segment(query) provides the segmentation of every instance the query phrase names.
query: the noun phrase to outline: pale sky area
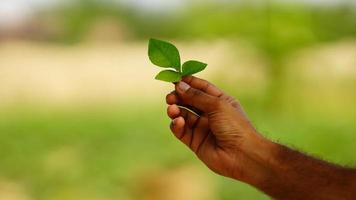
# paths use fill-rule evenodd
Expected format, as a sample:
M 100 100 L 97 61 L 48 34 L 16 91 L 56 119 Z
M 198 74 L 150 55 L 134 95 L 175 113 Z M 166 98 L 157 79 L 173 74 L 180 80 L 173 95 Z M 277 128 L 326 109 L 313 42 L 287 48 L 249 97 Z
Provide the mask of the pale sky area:
M 43 7 L 50 6 L 54 6 L 59 3 L 68 3 L 72 1 L 68 0 L 0 0 L 0 27 L 6 26 L 10 26 L 22 21 L 28 17 L 37 9 Z M 129 5 L 134 6 L 141 9 L 173 9 L 182 6 L 188 2 L 192 2 L 193 0 L 130 0 L 106 0 L 112 2 L 118 2 Z M 283 2 L 289 1 L 292 2 L 301 2 L 301 1 L 309 3 L 320 4 L 324 5 L 327 4 L 333 4 L 343 2 L 356 2 L 353 0 L 277 0 Z M 240 0 L 214 0 L 220 2 L 235 2 Z M 201 2 L 205 2 L 208 0 L 200 0 Z M 199 0 L 195 0 L 195 1 L 199 2 Z M 260 1 L 256 0 L 254 1 Z

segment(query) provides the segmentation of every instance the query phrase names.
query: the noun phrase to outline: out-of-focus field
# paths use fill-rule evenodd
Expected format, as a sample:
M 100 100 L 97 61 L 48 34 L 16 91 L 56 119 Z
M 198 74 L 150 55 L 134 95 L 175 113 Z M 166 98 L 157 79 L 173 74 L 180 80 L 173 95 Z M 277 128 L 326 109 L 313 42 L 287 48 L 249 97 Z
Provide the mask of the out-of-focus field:
M 15 200 L 43 199 L 104 200 L 118 199 L 122 200 L 137 199 L 173 200 L 178 199 L 196 200 L 219 199 L 269 199 L 247 185 L 214 175 L 207 169 L 182 145 L 169 133 L 169 120 L 165 115 L 165 94 L 174 88 L 171 84 L 156 82 L 153 78 L 158 69 L 149 63 L 146 54 L 147 48 L 145 43 L 89 43 L 72 46 L 66 46 L 18 41 L 10 41 L 0 44 L 0 199 Z M 272 112 L 266 108 L 263 101 L 267 84 L 266 63 L 260 53 L 242 41 L 234 44 L 224 40 L 210 42 L 198 41 L 189 43 L 175 41 L 183 53 L 183 59 L 196 58 L 210 63 L 207 71 L 198 75 L 210 80 L 240 100 L 251 119 L 263 135 L 311 154 L 344 165 L 355 166 L 356 118 L 356 41 L 346 40 L 335 43 L 323 44 L 301 50 L 287 58 L 284 64 L 288 70 L 281 103 L 275 109 L 279 112 Z

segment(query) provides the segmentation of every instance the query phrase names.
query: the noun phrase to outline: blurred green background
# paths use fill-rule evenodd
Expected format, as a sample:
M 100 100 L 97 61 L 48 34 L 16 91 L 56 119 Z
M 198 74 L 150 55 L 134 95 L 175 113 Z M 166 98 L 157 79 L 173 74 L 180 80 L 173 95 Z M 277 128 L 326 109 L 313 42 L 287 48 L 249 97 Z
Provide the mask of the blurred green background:
M 182 145 L 171 134 L 168 127 L 170 122 L 166 115 L 165 95 L 173 89 L 172 85 L 159 82 L 152 79 L 159 69 L 150 64 L 147 57 L 147 40 L 152 37 L 172 41 L 180 49 L 183 59 L 198 59 L 209 63 L 207 70 L 197 76 L 211 81 L 241 101 L 250 118 L 262 134 L 269 138 L 310 154 L 342 165 L 355 166 L 356 116 L 356 6 L 354 1 L 291 1 L 222 1 L 176 0 L 172 1 L 156 0 L 108 0 L 104 1 L 86 0 L 67 1 L 51 0 L 6 0 L 0 2 L 0 200 L 64 199 L 109 200 L 117 199 L 124 200 L 174 200 L 178 199 L 199 200 L 270 199 L 248 185 L 215 175 L 206 168 Z

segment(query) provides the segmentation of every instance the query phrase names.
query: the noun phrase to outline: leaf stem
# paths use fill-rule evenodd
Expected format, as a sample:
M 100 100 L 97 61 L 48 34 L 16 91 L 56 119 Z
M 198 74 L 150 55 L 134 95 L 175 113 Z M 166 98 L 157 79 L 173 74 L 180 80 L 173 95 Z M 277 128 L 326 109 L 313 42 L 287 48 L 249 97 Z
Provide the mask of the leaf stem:
M 178 107 L 186 110 L 190 112 L 198 117 L 202 117 L 201 116 L 192 110 L 186 107 L 178 105 Z

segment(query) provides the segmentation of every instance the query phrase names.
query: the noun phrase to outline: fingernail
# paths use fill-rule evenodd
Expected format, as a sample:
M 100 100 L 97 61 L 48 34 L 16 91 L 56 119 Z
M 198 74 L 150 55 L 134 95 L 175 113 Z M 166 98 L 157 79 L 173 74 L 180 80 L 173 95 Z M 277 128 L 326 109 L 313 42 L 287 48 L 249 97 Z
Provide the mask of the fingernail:
M 175 125 L 177 121 L 177 119 L 174 119 L 172 122 L 173 125 Z
M 180 90 L 184 91 L 184 92 L 188 90 L 190 87 L 188 84 L 182 81 L 180 82 L 179 82 L 178 86 Z

